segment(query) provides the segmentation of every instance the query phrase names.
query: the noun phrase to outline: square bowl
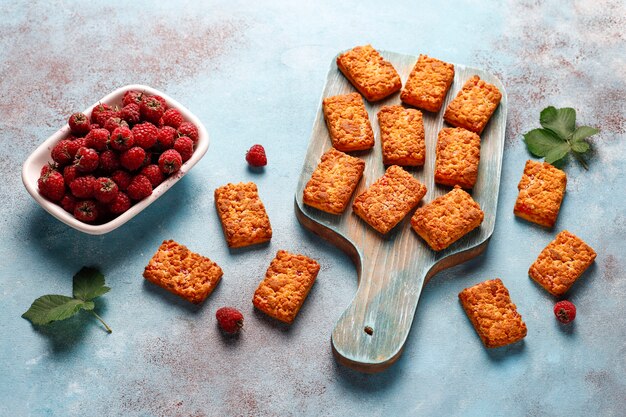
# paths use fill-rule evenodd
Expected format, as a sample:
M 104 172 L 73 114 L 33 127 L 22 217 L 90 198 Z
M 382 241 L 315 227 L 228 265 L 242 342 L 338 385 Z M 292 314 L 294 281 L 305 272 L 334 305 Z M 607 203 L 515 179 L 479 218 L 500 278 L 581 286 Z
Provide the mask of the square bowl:
M 152 194 L 131 206 L 130 209 L 106 223 L 94 225 L 82 222 L 66 211 L 59 205 L 43 197 L 38 190 L 38 181 L 41 169 L 47 162 L 52 162 L 51 151 L 56 144 L 70 134 L 69 124 L 65 125 L 41 144 L 25 161 L 22 168 L 22 180 L 29 194 L 47 211 L 54 217 L 77 230 L 88 234 L 97 235 L 105 234 L 114 230 L 126 223 L 155 201 L 175 184 L 202 158 L 208 149 L 209 143 L 209 137 L 205 127 L 196 116 L 186 108 L 166 94 L 153 88 L 144 85 L 134 84 L 116 89 L 83 111 L 89 117 L 94 107 L 100 103 L 121 106 L 122 100 L 125 93 L 130 90 L 139 90 L 151 95 L 157 95 L 164 98 L 168 106 L 178 109 L 185 120 L 194 124 L 198 129 L 198 140 L 191 158 L 183 164 L 178 172 L 167 178 L 153 190 Z

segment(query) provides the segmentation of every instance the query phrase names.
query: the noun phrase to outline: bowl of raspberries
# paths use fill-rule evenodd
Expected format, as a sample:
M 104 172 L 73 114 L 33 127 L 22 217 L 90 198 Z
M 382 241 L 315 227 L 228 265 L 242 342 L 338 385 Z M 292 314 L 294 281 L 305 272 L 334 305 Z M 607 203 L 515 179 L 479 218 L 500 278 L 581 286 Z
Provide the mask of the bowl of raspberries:
M 108 233 L 127 222 L 162 195 L 190 170 L 206 153 L 209 143 L 208 133 L 199 119 L 183 106 L 162 92 L 143 85 L 128 85 L 110 93 L 84 111 L 71 114 L 67 124 L 41 144 L 25 161 L 22 171 L 22 180 L 28 192 L 48 212 L 71 227 L 86 233 L 96 235 Z

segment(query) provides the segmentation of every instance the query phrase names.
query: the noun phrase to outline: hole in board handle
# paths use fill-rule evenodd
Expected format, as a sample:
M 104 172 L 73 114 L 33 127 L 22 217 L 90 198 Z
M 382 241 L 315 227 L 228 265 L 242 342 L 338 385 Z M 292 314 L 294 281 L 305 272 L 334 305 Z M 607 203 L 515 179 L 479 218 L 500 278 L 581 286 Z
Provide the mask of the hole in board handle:
M 365 326 L 364 330 L 367 335 L 372 336 L 373 334 L 373 328 L 369 326 Z

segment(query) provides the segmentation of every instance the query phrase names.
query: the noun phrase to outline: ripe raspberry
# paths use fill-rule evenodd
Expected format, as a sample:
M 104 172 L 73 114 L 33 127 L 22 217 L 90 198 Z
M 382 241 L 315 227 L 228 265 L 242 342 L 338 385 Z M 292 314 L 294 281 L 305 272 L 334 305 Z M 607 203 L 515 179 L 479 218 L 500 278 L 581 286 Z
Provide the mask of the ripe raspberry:
M 80 176 L 80 173 L 74 165 L 69 165 L 65 167 L 63 171 L 63 175 L 65 183 L 69 185 L 73 180 Z
M 77 152 L 74 159 L 74 164 L 80 172 L 89 172 L 94 171 L 98 167 L 99 163 L 99 157 L 96 151 L 93 149 L 85 147 L 80 147 Z
M 173 108 L 169 108 L 171 109 L 166 110 L 162 116 L 160 124 L 164 126 L 169 126 L 178 129 L 179 127 L 184 121 L 183 117 L 179 110 Z
M 107 129 L 99 128 L 90 131 L 85 138 L 87 148 L 88 147 L 100 151 L 106 150 L 110 137 L 110 133 Z
M 554 307 L 554 313 L 557 319 L 562 323 L 566 324 L 571 322 L 575 319 L 576 315 L 576 307 L 572 302 L 565 300 L 556 303 Z
M 111 179 L 106 177 L 101 177 L 96 180 L 94 187 L 94 197 L 99 201 L 105 203 L 109 203 L 113 201 L 116 197 L 119 191 L 117 184 Z
M 99 165 L 100 169 L 106 172 L 114 172 L 120 168 L 120 163 L 118 155 L 114 151 L 110 150 L 105 150 L 100 154 L 99 159 Z
M 120 190 L 117 194 L 115 199 L 110 203 L 108 207 L 110 212 L 118 215 L 128 210 L 131 206 L 131 201 L 127 194 L 121 191 Z
M 94 122 L 93 121 L 90 125 L 90 130 L 92 130 L 101 128 L 102 127 L 98 124 Z
M 110 177 L 118 186 L 119 189 L 123 191 L 127 190 L 128 186 L 129 186 L 132 179 L 132 176 L 127 171 L 121 170 L 116 170 Z
M 79 177 L 73 180 L 69 185 L 71 191 L 74 196 L 81 199 L 88 199 L 93 197 L 96 183 L 95 177 L 91 175 L 86 175 L 88 176 Z
M 148 178 L 153 188 L 156 188 L 159 184 L 163 182 L 164 178 L 163 174 L 160 169 L 158 165 L 154 164 L 149 164 L 142 169 L 140 173 Z
M 251 147 L 246 154 L 246 160 L 251 166 L 255 167 L 259 167 L 267 165 L 267 160 L 266 156 L 265 151 L 262 145 L 256 144 Z
M 150 123 L 146 122 L 144 123 L 138 124 L 133 127 L 132 130 L 136 146 L 140 146 L 144 149 L 148 149 L 152 147 L 156 142 L 158 137 L 159 131 L 157 127 Z
M 121 154 L 120 158 L 120 162 L 123 167 L 131 171 L 138 170 L 144 163 L 146 153 L 144 149 L 138 146 L 135 146 L 126 151 Z
M 134 103 L 127 104 L 122 109 L 120 114 L 122 119 L 124 119 L 127 123 L 134 124 L 138 123 L 140 120 L 140 109 L 139 105 Z
M 78 136 L 83 136 L 89 132 L 90 128 L 90 122 L 88 117 L 84 113 L 75 113 L 71 115 L 68 121 L 69 126 L 72 133 Z
M 51 152 L 51 156 L 54 161 L 60 166 L 64 166 L 71 162 L 73 158 L 68 149 L 68 145 L 70 145 L 72 141 L 64 139 L 62 140 L 54 146 Z
M 234 334 L 238 333 L 241 328 L 243 328 L 243 322 L 244 318 L 241 312 L 235 308 L 229 307 L 223 307 L 218 309 L 216 313 L 216 317 L 218 324 L 222 331 L 228 334 Z
M 158 100 L 155 96 L 151 96 L 144 100 L 140 104 L 140 112 L 143 119 L 154 124 L 158 124 L 159 120 L 163 115 L 165 111 L 165 107 L 162 102 Z
M 42 166 L 42 167 L 40 171 L 40 176 L 42 176 L 53 170 L 58 170 L 58 165 L 55 163 L 57 162 L 49 162 Z
M 169 110 L 168 109 L 168 106 L 166 101 L 163 97 L 156 95 L 151 96 L 151 97 L 159 101 L 162 105 L 165 111 Z
M 114 130 L 112 134 L 111 133 L 110 144 L 111 148 L 120 151 L 124 151 L 130 149 L 135 144 L 134 136 L 131 130 L 127 127 L 121 127 Z
M 142 102 L 145 95 L 143 92 L 135 90 L 129 90 L 124 94 L 123 99 L 123 106 L 126 106 L 130 104 L 136 104 L 138 105 Z
M 164 126 L 159 129 L 158 138 L 157 136 L 157 141 L 161 149 L 165 150 L 170 149 L 174 146 L 174 143 L 177 137 L 177 133 L 176 129 L 170 126 Z
M 152 162 L 152 152 L 146 151 L 146 155 L 143 162 L 141 167 L 143 168 L 144 167 L 151 164 Z
M 117 117 L 112 117 L 107 120 L 104 125 L 104 129 L 108 130 L 111 133 L 116 129 L 120 127 L 129 127 L 128 124 L 121 116 Z
M 188 136 L 182 136 L 175 140 L 174 148 L 181 156 L 183 163 L 190 159 L 193 153 L 193 149 L 194 143 Z
M 87 200 L 83 201 L 80 201 L 76 206 L 74 210 L 74 217 L 81 221 L 90 223 L 95 221 L 98 216 L 98 209 L 96 203 L 92 200 Z
M 71 157 L 74 158 L 79 148 L 83 147 L 87 147 L 87 143 L 85 138 L 75 138 L 77 139 L 70 140 L 70 141 L 67 145 L 67 150 Z
M 69 194 L 65 194 L 60 203 L 60 204 L 63 208 L 65 210 L 70 213 L 73 213 L 77 204 L 78 200 L 71 194 L 67 193 Z
M 59 201 L 65 196 L 65 184 L 63 176 L 58 171 L 49 168 L 45 170 L 46 172 L 41 175 L 38 180 L 38 188 L 41 195 L 52 201 Z
M 142 200 L 144 198 L 152 194 L 152 186 L 149 179 L 145 176 L 140 174 L 133 178 L 129 186 L 128 185 L 127 193 L 130 198 L 136 201 Z
M 190 138 L 194 143 L 194 144 L 197 143 L 199 135 L 197 127 L 192 123 L 190 122 L 183 122 L 178 128 L 178 132 L 179 136 L 186 136 Z
M 173 149 L 169 149 L 162 153 L 158 161 L 159 167 L 164 174 L 168 175 L 177 172 L 180 168 L 182 164 L 182 158 L 179 152 Z

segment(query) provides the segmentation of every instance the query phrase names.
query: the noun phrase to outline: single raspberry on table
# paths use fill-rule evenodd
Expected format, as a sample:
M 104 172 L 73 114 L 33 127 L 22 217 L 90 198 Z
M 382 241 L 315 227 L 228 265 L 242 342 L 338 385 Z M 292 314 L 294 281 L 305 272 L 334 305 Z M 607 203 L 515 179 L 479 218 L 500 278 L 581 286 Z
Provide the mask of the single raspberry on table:
M 151 183 L 153 188 L 156 188 L 164 179 L 163 173 L 161 171 L 158 165 L 154 164 L 149 164 L 142 169 L 140 173 L 148 178 Z
M 74 196 L 81 199 L 88 199 L 93 197 L 95 189 L 96 183 L 96 178 L 92 175 L 86 175 L 86 176 L 75 178 L 69 185 L 71 191 Z
M 67 165 L 69 163 L 73 160 L 73 156 L 71 155 L 69 147 L 71 146 L 72 141 L 65 139 L 57 143 L 53 148 L 51 152 L 51 156 L 54 161 L 61 166 Z
M 77 152 L 74 159 L 74 164 L 80 172 L 89 172 L 94 171 L 98 167 L 99 163 L 99 157 L 97 152 L 93 149 L 85 147 L 80 147 Z
M 120 127 L 129 127 L 127 121 L 120 117 L 112 117 L 110 118 L 105 122 L 104 129 L 108 130 L 111 133 L 116 129 Z
M 143 175 L 139 174 L 134 177 L 129 185 L 127 189 L 127 193 L 129 197 L 133 200 L 138 201 L 152 194 L 152 185 L 147 177 Z
M 162 153 L 158 161 L 159 167 L 164 174 L 168 175 L 177 172 L 180 168 L 182 164 L 182 158 L 179 152 L 173 149 L 169 149 Z
M 65 194 L 65 182 L 62 174 L 53 168 L 44 169 L 41 171 L 45 170 L 38 179 L 38 187 L 40 194 L 41 194 L 48 199 L 56 202 L 61 200 Z
M 127 190 L 127 189 L 130 184 L 132 180 L 132 175 L 124 170 L 118 170 L 111 174 L 110 178 L 117 184 L 119 189 L 123 191 Z
M 257 167 L 261 167 L 267 165 L 267 160 L 265 151 L 262 145 L 256 144 L 249 149 L 246 154 L 246 161 L 252 166 Z
M 99 201 L 105 203 L 109 203 L 113 201 L 116 197 L 119 191 L 117 184 L 111 179 L 107 177 L 101 177 L 96 180 L 94 187 L 94 197 Z
M 89 132 L 90 128 L 90 122 L 88 117 L 83 113 L 78 112 L 71 115 L 68 122 L 71 132 L 77 136 L 83 136 Z
M 69 213 L 74 213 L 75 208 L 78 201 L 72 194 L 66 193 L 62 199 L 60 203 L 61 207 Z
M 157 138 L 157 142 L 161 149 L 164 150 L 173 148 L 175 141 L 178 136 L 176 129 L 170 126 L 164 126 L 159 129 L 158 137 Z
M 121 154 L 120 158 L 120 162 L 123 167 L 131 171 L 137 170 L 144 164 L 146 153 L 144 149 L 138 146 L 134 146 Z
M 198 142 L 199 133 L 197 128 L 193 123 L 189 122 L 183 122 L 178 128 L 178 132 L 179 136 L 186 136 L 190 138 L 194 143 L 194 144 Z
M 190 159 L 193 153 L 194 149 L 193 150 L 194 145 L 193 141 L 189 137 L 185 136 L 182 136 L 175 140 L 174 149 L 180 153 L 183 163 Z
M 98 151 L 102 151 L 106 149 L 110 139 L 110 133 L 107 129 L 99 128 L 90 131 L 85 138 L 87 148 L 88 147 L 94 149 Z
M 128 210 L 131 206 L 131 201 L 127 194 L 120 190 L 117 194 L 115 199 L 110 203 L 108 207 L 110 212 L 118 215 Z
M 145 96 L 145 93 L 135 90 L 130 90 L 126 92 L 125 93 L 123 97 L 123 106 L 126 106 L 130 104 L 135 104 L 139 105 L 143 100 Z
M 101 152 L 99 158 L 99 168 L 106 172 L 114 172 L 120 168 L 120 162 L 119 157 L 117 153 L 111 150 L 106 150 Z
M 136 146 L 140 146 L 144 149 L 148 149 L 152 147 L 157 141 L 159 133 L 159 129 L 153 124 L 148 122 L 143 122 L 145 123 L 138 124 L 133 127 L 131 131 L 132 131 Z
M 143 119 L 154 124 L 158 124 L 166 109 L 163 103 L 158 99 L 154 96 L 152 96 L 147 98 L 140 103 L 140 112 Z
M 234 334 L 238 333 L 241 328 L 243 328 L 243 322 L 244 318 L 241 312 L 235 308 L 229 307 L 223 307 L 218 309 L 216 313 L 216 318 L 220 329 L 226 333 L 230 334 Z
M 125 120 L 127 123 L 134 124 L 138 123 L 140 120 L 140 108 L 138 104 L 134 103 L 129 104 L 124 106 L 120 113 L 121 118 Z
M 63 168 L 63 175 L 65 183 L 65 184 L 69 185 L 73 180 L 80 176 L 81 176 L 81 174 L 74 165 L 69 165 Z
M 169 126 L 177 129 L 184 121 L 183 117 L 179 110 L 174 108 L 170 108 L 165 111 L 161 119 L 160 124 L 163 126 Z
M 85 200 L 77 203 L 74 210 L 74 217 L 81 221 L 90 223 L 95 221 L 98 217 L 98 209 L 96 203 L 92 200 Z
M 110 138 L 110 147 L 118 151 L 125 151 L 131 148 L 135 144 L 134 136 L 131 130 L 127 127 L 121 127 L 114 130 Z
M 556 303 L 554 307 L 554 313 L 557 319 L 562 323 L 566 324 L 571 322 L 575 319 L 576 315 L 576 307 L 572 302 L 565 300 Z

